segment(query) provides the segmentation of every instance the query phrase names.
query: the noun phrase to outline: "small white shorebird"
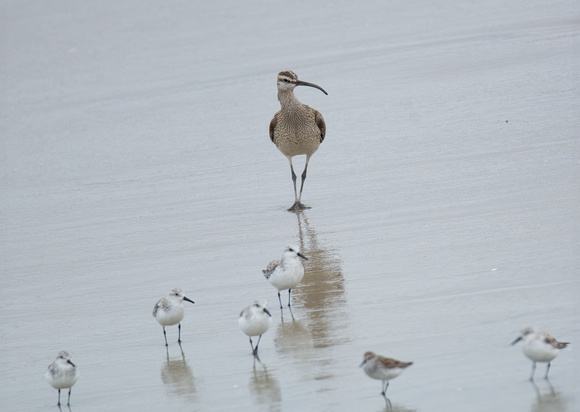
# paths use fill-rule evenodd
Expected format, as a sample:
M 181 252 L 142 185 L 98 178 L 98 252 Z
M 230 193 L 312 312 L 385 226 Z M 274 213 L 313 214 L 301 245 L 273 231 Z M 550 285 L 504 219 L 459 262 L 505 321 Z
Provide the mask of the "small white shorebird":
M 290 308 L 291 304 L 290 298 L 291 296 L 291 289 L 296 287 L 302 280 L 304 275 L 304 268 L 300 259 L 308 260 L 305 256 L 300 253 L 300 249 L 296 246 L 286 246 L 282 258 L 278 260 L 271 261 L 268 265 L 266 269 L 262 271 L 264 275 L 278 291 L 278 296 L 280 304 L 280 308 L 282 309 L 282 305 L 280 291 L 288 289 L 288 305 Z
M 72 386 L 75 384 L 79 376 L 79 371 L 75 364 L 71 361 L 69 352 L 65 351 L 60 351 L 57 356 L 56 360 L 49 366 L 45 376 L 46 379 L 51 386 L 58 390 L 58 404 L 60 407 L 60 395 L 61 389 L 69 388 L 67 405 L 70 405 L 70 399 Z
M 511 345 L 514 345 L 523 339 L 523 345 L 522 350 L 527 357 L 533 361 L 533 364 L 529 380 L 533 381 L 536 367 L 536 362 L 547 362 L 547 367 L 545 377 L 543 378 L 548 379 L 548 373 L 551 365 L 551 361 L 557 357 L 561 349 L 565 348 L 570 343 L 566 342 L 559 342 L 551 335 L 534 327 L 526 327 L 520 331 L 520 336 L 513 341 Z
M 180 323 L 184 316 L 183 300 L 193 303 L 195 302 L 186 297 L 181 289 L 175 288 L 157 302 L 154 307 L 153 311 L 153 315 L 158 322 L 163 326 L 163 330 L 166 346 L 168 346 L 166 334 L 165 326 L 169 326 L 179 324 L 178 328 L 179 330 L 178 343 L 181 343 L 180 335 L 181 331 L 181 325 Z
M 407 367 L 413 364 L 413 362 L 402 362 L 394 359 L 388 358 L 376 354 L 373 352 L 369 351 L 364 354 L 363 362 L 358 366 L 363 368 L 366 374 L 373 379 L 382 380 L 382 390 L 381 394 L 387 400 L 386 392 L 389 385 L 389 381 L 400 375 Z
M 295 86 L 307 86 L 317 88 L 327 95 L 326 91 L 316 84 L 300 81 L 295 73 L 289 70 L 280 72 L 277 77 L 278 99 L 282 109 L 276 113 L 270 123 L 269 130 L 270 139 L 287 158 L 290 164 L 295 196 L 295 202 L 289 211 L 299 211 L 308 208 L 301 201 L 301 196 L 307 173 L 307 168 L 310 159 L 324 139 L 326 134 L 326 127 L 325 122 L 320 112 L 300 102 L 293 93 Z M 293 169 L 292 158 L 298 155 L 306 155 L 305 167 L 301 177 L 301 183 L 299 195 L 296 189 L 296 181 L 297 177 Z
M 270 313 L 267 308 L 267 302 L 264 300 L 256 300 L 254 303 L 246 307 L 242 310 L 238 319 L 238 325 L 245 334 L 248 335 L 254 357 L 259 360 L 258 351 L 258 346 L 262 336 L 270 327 L 272 323 L 272 318 Z M 253 345 L 252 336 L 259 336 L 258 341 L 255 347 Z

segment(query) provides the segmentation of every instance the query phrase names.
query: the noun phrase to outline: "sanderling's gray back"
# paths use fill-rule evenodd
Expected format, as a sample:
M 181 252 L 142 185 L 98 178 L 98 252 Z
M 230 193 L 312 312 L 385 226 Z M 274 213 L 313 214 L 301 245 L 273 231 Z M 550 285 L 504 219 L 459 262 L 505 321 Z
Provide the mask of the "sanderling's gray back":
M 46 373 L 45 377 L 49 384 L 58 390 L 58 404 L 60 407 L 60 393 L 61 389 L 69 388 L 67 405 L 70 405 L 70 399 L 72 387 L 77 382 L 79 375 L 78 367 L 70 360 L 70 355 L 68 351 L 60 351 L 57 356 L 54 362 L 50 364 Z
M 407 367 L 413 364 L 413 362 L 402 362 L 394 359 L 388 358 L 376 354 L 373 352 L 369 351 L 364 354 L 363 362 L 360 365 L 368 376 L 374 379 L 382 380 L 382 390 L 381 394 L 387 401 L 386 392 L 389 385 L 389 381 L 400 375 Z
M 168 326 L 178 324 L 179 334 L 178 339 L 178 343 L 181 343 L 180 335 L 181 331 L 181 325 L 180 323 L 184 316 L 183 300 L 193 303 L 195 302 L 185 296 L 184 292 L 181 289 L 175 288 L 164 297 L 158 300 L 153 309 L 153 315 L 158 322 L 162 325 L 166 346 L 168 346 L 165 327 Z
M 271 261 L 263 272 L 264 275 L 278 291 L 278 296 L 281 309 L 282 305 L 280 294 L 280 291 L 288 289 L 288 306 L 291 307 L 291 289 L 296 287 L 302 280 L 304 275 L 304 268 L 301 259 L 308 260 L 305 256 L 300 253 L 300 249 L 296 246 L 291 245 L 285 247 L 282 259 Z
M 258 346 L 262 336 L 270 327 L 272 323 L 272 318 L 270 313 L 267 308 L 267 302 L 264 300 L 258 300 L 244 308 L 241 312 L 238 319 L 238 325 L 245 334 L 249 336 L 250 343 L 252 348 L 252 352 L 255 358 L 259 360 L 258 353 Z M 259 336 L 258 341 L 255 347 L 253 345 L 252 336 Z
M 520 331 L 520 336 L 513 341 L 511 345 L 514 345 L 520 341 L 523 341 L 522 351 L 533 363 L 530 378 L 528 379 L 533 380 L 536 366 L 536 362 L 547 362 L 547 367 L 545 375 L 545 379 L 547 379 L 549 370 L 551 365 L 551 361 L 557 357 L 561 349 L 565 348 L 570 343 L 566 342 L 559 342 L 551 335 L 534 327 L 526 327 Z

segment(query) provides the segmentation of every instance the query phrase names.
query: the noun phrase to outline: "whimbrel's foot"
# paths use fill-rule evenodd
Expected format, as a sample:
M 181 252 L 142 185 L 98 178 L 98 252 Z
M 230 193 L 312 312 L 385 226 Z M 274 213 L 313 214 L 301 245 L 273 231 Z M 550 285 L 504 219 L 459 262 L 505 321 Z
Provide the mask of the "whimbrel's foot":
M 306 209 L 310 209 L 311 207 L 305 205 L 299 201 L 297 201 L 287 210 L 291 212 L 301 211 Z

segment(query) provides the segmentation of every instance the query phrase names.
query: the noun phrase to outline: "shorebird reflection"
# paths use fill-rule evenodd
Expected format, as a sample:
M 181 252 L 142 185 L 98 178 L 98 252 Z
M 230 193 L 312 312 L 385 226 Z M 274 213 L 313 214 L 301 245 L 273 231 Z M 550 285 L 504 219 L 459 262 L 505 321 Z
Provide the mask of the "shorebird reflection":
M 266 370 L 265 366 L 263 369 L 253 369 L 248 386 L 251 394 L 257 404 L 265 404 L 270 405 L 281 401 L 281 392 L 278 380 Z
M 532 405 L 531 412 L 564 412 L 569 410 L 566 400 L 553 386 L 549 380 L 545 379 L 537 383 L 532 380 L 530 382 L 536 394 L 536 402 Z M 547 385 L 547 389 L 543 387 Z
M 348 315 L 345 311 L 346 299 L 340 256 L 332 249 L 322 245 L 319 241 L 315 230 L 303 212 L 297 212 L 299 246 L 305 255 L 309 257 L 309 261 L 305 263 L 306 273 L 301 283 L 297 288 L 297 299 L 301 301 L 307 313 L 309 328 L 313 336 L 313 343 L 315 347 L 324 347 L 347 343 L 350 339 L 346 331 L 348 327 Z
M 298 247 L 309 260 L 304 262 L 305 272 L 302 281 L 293 292 L 293 316 L 291 320 L 284 316 L 283 321 L 278 324 L 274 343 L 277 352 L 282 358 L 292 359 L 305 379 L 327 380 L 331 381 L 334 376 L 334 360 L 325 349 L 335 346 L 348 344 L 351 338 L 349 334 L 349 318 L 340 257 L 336 252 L 319 241 L 315 230 L 303 212 L 295 212 L 297 219 Z
M 179 358 L 181 359 L 168 360 L 164 364 L 161 370 L 161 378 L 169 395 L 173 395 L 184 396 L 190 398 L 194 398 L 197 391 L 192 370 L 189 366 L 184 358 Z

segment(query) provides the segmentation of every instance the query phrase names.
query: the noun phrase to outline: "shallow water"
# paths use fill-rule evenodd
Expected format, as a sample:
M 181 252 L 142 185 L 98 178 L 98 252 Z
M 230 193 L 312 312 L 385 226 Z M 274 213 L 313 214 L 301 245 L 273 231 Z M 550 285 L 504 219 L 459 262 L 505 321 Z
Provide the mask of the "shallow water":
M 578 7 L 576 2 L 395 2 L 282 3 L 102 2 L 95 3 L 4 2 L 2 20 L 2 233 L 0 307 L 3 311 L 0 404 L 9 411 L 56 410 L 56 393 L 42 377 L 59 350 L 68 349 L 82 374 L 72 393 L 71 411 L 136 410 L 251 410 L 286 411 L 385 410 L 379 382 L 368 379 L 358 367 L 366 350 L 415 363 L 388 387 L 394 411 L 578 411 L 578 379 L 580 231 L 579 96 Z M 295 90 L 299 99 L 324 113 L 328 136 L 311 161 L 302 200 L 313 208 L 298 215 L 285 210 L 294 201 L 288 163 L 268 139 L 267 125 L 277 109 L 275 74 L 290 68 L 302 79 L 324 86 L 329 96 L 309 87 Z M 545 329 L 560 340 L 573 342 L 553 363 L 549 380 L 527 381 L 532 362 L 508 343 L 529 323 Z M 278 309 L 276 292 L 260 273 L 290 243 L 298 243 L 309 258 L 303 283 L 293 292 L 292 311 Z M 247 338 L 237 327 L 238 312 L 255 298 L 268 299 L 275 321 L 260 343 L 261 364 L 254 364 Z M 157 299 L 176 286 L 197 303 L 187 306 L 179 350 L 176 327 L 168 328 L 169 349 L 165 350 L 162 331 L 150 314 Z

